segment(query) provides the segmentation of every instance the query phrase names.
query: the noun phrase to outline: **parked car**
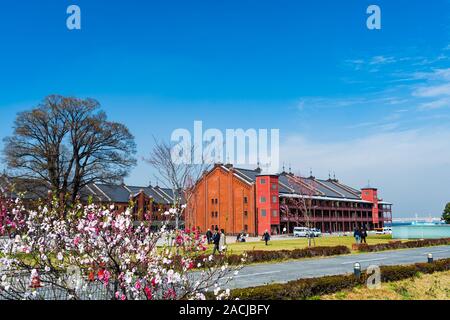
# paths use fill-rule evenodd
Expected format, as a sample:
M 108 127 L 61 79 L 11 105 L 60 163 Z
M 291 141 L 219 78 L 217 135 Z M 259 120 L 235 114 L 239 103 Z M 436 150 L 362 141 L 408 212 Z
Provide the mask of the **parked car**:
M 377 236 L 378 235 L 383 235 L 392 234 L 392 228 L 390 227 L 386 227 L 378 229 L 376 231 Z
M 294 237 L 307 237 L 312 234 L 315 236 L 313 237 L 320 237 L 322 234 L 320 230 L 315 228 L 311 228 L 301 227 L 295 227 L 294 230 Z
M 316 228 L 312 228 L 311 231 L 312 233 L 313 231 L 314 236 L 317 237 L 321 237 L 322 235 L 322 234 L 321 230 L 320 230 Z
M 310 231 L 309 232 L 309 228 L 303 227 L 295 227 L 294 230 L 294 237 L 307 237 Z

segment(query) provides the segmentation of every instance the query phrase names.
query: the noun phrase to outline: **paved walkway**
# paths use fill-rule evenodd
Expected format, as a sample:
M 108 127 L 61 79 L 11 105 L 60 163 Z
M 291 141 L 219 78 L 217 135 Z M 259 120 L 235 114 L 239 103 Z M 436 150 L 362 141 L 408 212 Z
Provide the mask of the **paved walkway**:
M 450 246 L 441 246 L 437 247 L 420 248 L 382 252 L 340 256 L 326 258 L 291 261 L 281 263 L 253 265 L 244 267 L 231 283 L 225 286 L 231 288 L 243 288 L 257 286 L 272 283 L 283 283 L 302 278 L 310 278 L 330 275 L 347 274 L 353 272 L 353 264 L 357 262 L 361 263 L 363 270 L 372 265 L 384 266 L 389 265 L 407 265 L 427 261 L 427 255 L 431 252 L 436 260 L 446 258 L 450 258 Z

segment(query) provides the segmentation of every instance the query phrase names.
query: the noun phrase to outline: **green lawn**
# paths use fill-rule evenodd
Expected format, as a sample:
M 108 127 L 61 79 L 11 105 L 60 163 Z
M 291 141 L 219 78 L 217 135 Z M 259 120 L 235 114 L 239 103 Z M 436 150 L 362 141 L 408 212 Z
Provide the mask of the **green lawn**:
M 364 286 L 359 286 L 351 290 L 346 290 L 333 294 L 314 298 L 320 300 L 405 300 L 450 300 L 450 271 L 445 272 L 440 272 L 432 274 L 419 274 L 412 278 L 390 283 L 383 283 L 380 289 L 369 289 Z
M 246 251 L 259 250 L 289 250 L 300 249 L 308 247 L 308 240 L 305 238 L 295 238 L 297 239 L 279 240 L 270 241 L 267 247 L 263 241 L 256 242 L 238 243 L 227 243 L 228 253 L 240 254 Z M 336 246 L 343 245 L 351 248 L 355 241 L 354 237 L 336 237 L 321 237 L 315 239 L 315 246 Z M 392 240 L 390 235 L 382 235 L 378 236 L 371 236 L 367 238 L 368 244 L 372 244 L 387 243 Z

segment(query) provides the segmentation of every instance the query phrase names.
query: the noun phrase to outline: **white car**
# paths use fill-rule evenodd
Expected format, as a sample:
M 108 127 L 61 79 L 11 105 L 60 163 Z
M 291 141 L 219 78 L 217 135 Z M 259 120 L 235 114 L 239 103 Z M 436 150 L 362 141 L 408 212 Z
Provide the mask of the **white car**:
M 312 234 L 315 236 L 313 237 L 320 237 L 322 234 L 320 230 L 313 228 L 299 227 L 295 227 L 294 230 L 294 237 L 307 237 Z
M 392 234 L 392 228 L 390 227 L 385 227 L 381 229 L 378 229 L 376 232 L 377 235 L 387 235 Z
M 310 231 L 309 228 L 303 227 L 295 227 L 294 230 L 294 237 L 307 237 Z
M 322 232 L 318 229 L 317 228 L 312 228 L 311 231 L 311 233 L 312 231 L 315 237 L 320 237 L 322 236 Z

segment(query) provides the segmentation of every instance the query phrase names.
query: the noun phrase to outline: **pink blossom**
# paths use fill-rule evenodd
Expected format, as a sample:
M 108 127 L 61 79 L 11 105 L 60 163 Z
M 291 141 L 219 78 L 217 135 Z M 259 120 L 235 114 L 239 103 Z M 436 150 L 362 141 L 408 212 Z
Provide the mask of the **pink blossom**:
M 175 299 L 176 297 L 176 293 L 174 289 L 170 288 L 169 288 L 164 295 L 164 297 L 166 300 Z
M 148 300 L 152 300 L 153 299 L 153 295 L 151 290 L 147 285 L 144 289 L 144 291 Z
M 141 284 L 138 280 L 135 285 L 135 289 L 138 290 L 142 289 L 141 288 Z
M 110 278 L 111 275 L 109 271 L 105 270 L 104 272 L 104 276 L 103 281 L 106 286 L 109 282 Z
M 151 230 L 148 224 L 135 221 L 129 209 L 124 212 L 105 210 L 100 206 L 94 205 L 84 206 L 80 204 L 69 210 L 64 218 L 60 213 L 58 199 L 52 206 L 43 207 L 36 211 L 26 210 L 20 200 L 17 204 L 6 202 L 0 193 L 0 232 L 6 234 L 15 233 L 18 237 L 6 240 L 16 253 L 25 252 L 38 252 L 40 257 L 60 254 L 64 256 L 64 261 L 80 267 L 83 278 L 88 280 L 88 285 L 92 285 L 96 280 L 106 286 L 112 284 L 118 287 L 117 292 L 105 293 L 111 295 L 107 299 L 123 300 L 144 298 L 151 299 L 177 299 L 178 295 L 195 299 L 202 295 L 195 290 L 187 295 L 169 288 L 175 284 L 180 288 L 193 288 L 185 274 L 194 268 L 195 254 L 206 250 L 206 242 L 204 237 L 194 230 L 177 231 L 175 239 L 176 247 L 160 251 L 156 246 L 159 239 L 166 239 L 174 234 L 163 226 L 162 231 Z M 0 248 L 0 254 L 11 270 L 25 268 L 15 262 L 14 257 L 8 258 L 8 253 Z M 58 268 L 48 268 L 52 260 L 41 259 L 39 270 L 46 270 L 50 274 Z M 26 280 L 25 288 L 34 280 L 34 286 L 40 286 L 38 275 Z M 173 208 L 170 213 L 176 213 L 178 209 Z M 20 291 L 19 283 L 14 290 Z M 27 270 L 31 270 L 35 266 L 29 266 Z M 210 287 L 208 284 L 201 287 Z

